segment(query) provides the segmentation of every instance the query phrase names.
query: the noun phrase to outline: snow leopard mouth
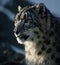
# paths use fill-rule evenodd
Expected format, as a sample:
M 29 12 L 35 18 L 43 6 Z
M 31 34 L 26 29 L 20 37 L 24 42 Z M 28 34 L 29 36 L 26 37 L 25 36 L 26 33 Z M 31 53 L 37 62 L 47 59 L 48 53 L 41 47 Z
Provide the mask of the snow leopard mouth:
M 28 40 L 26 39 L 30 36 L 29 35 L 25 35 L 23 34 L 18 37 L 21 39 Z
M 23 44 L 25 40 L 27 40 L 29 36 L 29 35 L 22 34 L 18 34 L 18 36 L 15 32 L 14 35 L 16 36 L 18 43 Z

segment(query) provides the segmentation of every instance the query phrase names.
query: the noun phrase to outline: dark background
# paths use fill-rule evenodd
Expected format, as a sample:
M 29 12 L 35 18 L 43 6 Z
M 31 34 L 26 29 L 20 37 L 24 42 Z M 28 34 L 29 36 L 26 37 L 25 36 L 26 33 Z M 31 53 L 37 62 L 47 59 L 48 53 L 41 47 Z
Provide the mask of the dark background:
M 23 62 L 21 63 L 20 61 L 24 60 L 24 46 L 17 43 L 16 39 L 13 32 L 14 26 L 14 18 L 16 14 L 18 11 L 17 9 L 18 5 L 21 5 L 21 7 L 24 7 L 28 5 L 29 6 L 33 5 L 32 4 L 25 0 L 0 0 L 0 65 L 9 65 L 13 64 L 16 65 L 14 64 L 21 65 L 19 64 L 23 65 L 23 63 L 26 64 Z

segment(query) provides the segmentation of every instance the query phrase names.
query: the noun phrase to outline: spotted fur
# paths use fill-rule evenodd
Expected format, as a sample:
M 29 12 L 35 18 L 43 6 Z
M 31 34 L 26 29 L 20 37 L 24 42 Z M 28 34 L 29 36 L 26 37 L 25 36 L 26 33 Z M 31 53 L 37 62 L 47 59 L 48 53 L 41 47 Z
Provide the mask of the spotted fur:
M 22 8 L 16 16 L 15 21 L 15 25 L 14 32 L 16 36 L 16 37 L 18 41 L 18 37 L 22 44 L 23 43 L 25 46 L 25 53 L 26 51 L 25 56 L 27 65 L 60 65 L 60 33 L 59 29 L 60 31 L 59 27 L 60 29 L 60 24 L 59 20 L 56 19 L 45 6 L 44 4 L 37 4 L 39 5 L 35 5 L 27 7 Z

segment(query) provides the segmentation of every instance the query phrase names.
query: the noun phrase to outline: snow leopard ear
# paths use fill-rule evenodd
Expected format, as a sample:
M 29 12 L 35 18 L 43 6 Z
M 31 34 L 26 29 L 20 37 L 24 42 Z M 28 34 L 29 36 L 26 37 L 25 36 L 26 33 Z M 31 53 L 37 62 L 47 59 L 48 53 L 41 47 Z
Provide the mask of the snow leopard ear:
M 18 8 L 18 12 L 21 12 L 22 8 L 19 4 Z
M 39 15 L 41 16 L 45 16 L 46 9 L 46 5 L 45 7 L 44 3 L 40 3 L 40 4 L 35 5 L 36 9 L 37 10 Z
M 41 27 L 43 30 L 43 31 L 47 30 L 45 29 L 50 30 L 51 23 L 52 21 L 51 22 L 51 17 L 54 17 L 52 15 L 46 6 L 42 3 L 36 5 L 36 9 L 37 9 L 40 20 L 42 19 L 42 21 L 40 21 L 40 24 L 42 24 Z M 48 28 L 46 28 L 46 27 L 47 27 Z

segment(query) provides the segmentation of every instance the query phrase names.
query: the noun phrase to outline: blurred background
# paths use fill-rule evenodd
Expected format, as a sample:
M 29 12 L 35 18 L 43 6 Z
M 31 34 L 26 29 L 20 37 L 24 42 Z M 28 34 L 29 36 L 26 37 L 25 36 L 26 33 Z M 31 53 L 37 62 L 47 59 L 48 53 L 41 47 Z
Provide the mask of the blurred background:
M 12 65 L 10 64 L 19 65 L 25 65 L 24 60 L 24 56 L 25 58 L 24 54 L 25 54 L 24 50 L 24 46 L 17 43 L 16 39 L 13 32 L 14 26 L 14 18 L 17 12 L 18 12 L 17 8 L 19 4 L 20 5 L 23 7 L 28 6 L 34 5 L 32 4 L 44 3 L 49 10 L 50 10 L 52 14 L 58 18 L 60 18 L 60 14 L 59 16 L 60 12 L 59 13 L 60 9 L 59 11 L 60 7 L 58 7 L 59 5 L 58 3 L 58 6 L 56 0 L 54 1 L 55 0 L 51 1 L 53 0 L 48 1 L 44 0 L 0 0 L 0 65 Z
M 16 39 L 13 32 L 14 26 L 14 18 L 16 14 L 18 11 L 17 7 L 19 6 L 17 5 L 21 5 L 23 7 L 27 6 L 30 5 L 28 6 L 33 5 L 31 3 L 25 0 L 0 0 L 0 65 L 8 65 L 12 64 L 16 65 L 14 64 L 21 65 L 19 64 L 23 65 L 22 59 L 23 61 L 24 59 L 24 46 L 17 43 Z M 20 61 L 21 61 L 21 62 L 20 63 Z

